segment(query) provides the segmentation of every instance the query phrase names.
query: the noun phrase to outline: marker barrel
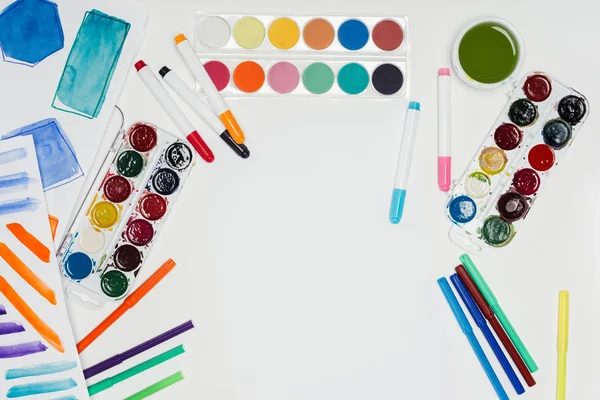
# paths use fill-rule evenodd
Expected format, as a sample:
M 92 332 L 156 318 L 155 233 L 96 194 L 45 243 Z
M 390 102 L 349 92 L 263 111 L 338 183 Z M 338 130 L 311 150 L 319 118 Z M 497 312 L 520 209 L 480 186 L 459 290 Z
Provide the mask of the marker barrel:
M 206 162 L 212 162 L 214 159 L 214 155 L 208 146 L 177 106 L 164 87 L 160 83 L 158 79 L 151 70 L 144 62 L 140 60 L 135 65 L 138 74 L 156 99 L 165 111 L 178 127 L 181 132 L 183 132 L 187 139 Z
M 390 209 L 390 221 L 395 224 L 399 223 L 402 217 L 407 188 L 411 162 L 414 149 L 420 114 L 420 103 L 416 102 L 410 102 L 407 112 L 405 120 L 399 153 L 393 193 Z
M 438 72 L 438 163 L 438 185 L 440 189 L 445 192 L 449 191 L 451 184 L 451 115 L 450 108 L 451 104 L 450 89 L 450 70 L 447 68 L 441 68 Z
M 557 336 L 557 349 L 558 353 L 557 362 L 557 375 L 556 398 L 558 400 L 566 400 L 566 387 L 567 365 L 568 339 L 569 315 L 569 291 L 559 291 L 558 335 Z
M 194 76 L 201 86 L 208 98 L 209 102 L 214 109 L 236 143 L 243 144 L 245 139 L 243 132 L 212 81 L 206 70 L 189 43 L 189 41 L 181 34 L 175 37 L 176 45 L 184 61 Z

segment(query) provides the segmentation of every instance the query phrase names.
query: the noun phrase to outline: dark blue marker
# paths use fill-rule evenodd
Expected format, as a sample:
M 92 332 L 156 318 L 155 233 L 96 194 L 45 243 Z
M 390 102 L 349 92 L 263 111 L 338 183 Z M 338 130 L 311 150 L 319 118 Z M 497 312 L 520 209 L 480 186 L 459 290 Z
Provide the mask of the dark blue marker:
M 486 320 L 480 311 L 471 295 L 457 274 L 453 274 L 450 278 L 454 286 L 458 292 L 462 300 L 476 324 L 481 330 L 497 358 L 512 384 L 517 394 L 521 394 L 525 392 L 524 388 L 519 380 L 507 358 L 504 354 L 495 337 L 489 328 Z

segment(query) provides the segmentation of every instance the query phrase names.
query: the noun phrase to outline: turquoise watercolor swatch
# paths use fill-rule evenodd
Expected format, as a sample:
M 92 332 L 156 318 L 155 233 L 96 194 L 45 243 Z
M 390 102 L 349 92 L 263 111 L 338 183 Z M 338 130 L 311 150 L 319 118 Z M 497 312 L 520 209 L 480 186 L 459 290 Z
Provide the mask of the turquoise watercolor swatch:
M 31 366 L 27 367 L 10 369 L 6 371 L 5 376 L 6 380 L 28 377 L 46 375 L 53 374 L 66 371 L 73 369 L 77 367 L 77 363 L 73 361 L 59 361 L 61 362 L 56 362 Z
M 81 25 L 68 58 L 52 103 L 52 107 L 64 111 L 84 116 L 91 119 L 99 115 L 114 72 L 116 68 L 121 52 L 130 28 L 130 24 L 123 20 L 107 15 L 97 10 L 87 11 Z
M 32 383 L 14 386 L 9 389 L 6 396 L 8 398 L 16 398 L 40 394 L 52 393 L 71 389 L 77 386 L 76 381 L 71 378 L 67 378 L 67 379 L 52 381 Z

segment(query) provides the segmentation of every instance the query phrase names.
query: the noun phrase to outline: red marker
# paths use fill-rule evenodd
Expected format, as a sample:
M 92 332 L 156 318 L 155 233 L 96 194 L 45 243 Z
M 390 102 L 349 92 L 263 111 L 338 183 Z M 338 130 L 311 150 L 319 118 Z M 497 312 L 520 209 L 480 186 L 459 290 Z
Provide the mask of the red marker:
M 137 72 L 156 99 L 182 132 L 185 134 L 188 141 L 194 147 L 198 153 L 205 161 L 210 163 L 214 161 L 214 156 L 211 150 L 177 106 L 164 87 L 160 83 L 158 79 L 144 61 L 141 60 L 134 64 Z
M 466 269 L 462 264 L 454 268 L 475 301 L 480 310 L 484 316 L 490 323 L 495 332 L 517 367 L 529 387 L 534 386 L 536 382 L 530 372 L 517 350 L 497 319 L 492 309 L 488 304 L 472 279 Z

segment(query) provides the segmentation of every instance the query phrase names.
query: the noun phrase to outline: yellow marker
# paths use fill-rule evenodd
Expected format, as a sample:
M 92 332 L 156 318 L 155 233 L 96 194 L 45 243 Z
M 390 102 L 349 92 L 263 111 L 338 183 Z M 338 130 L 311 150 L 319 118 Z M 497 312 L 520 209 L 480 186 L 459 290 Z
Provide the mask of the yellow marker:
M 569 312 L 569 291 L 560 291 L 559 296 L 558 332 L 557 352 L 558 350 L 557 373 L 556 400 L 566 400 L 566 384 L 567 362 L 568 340 Z

